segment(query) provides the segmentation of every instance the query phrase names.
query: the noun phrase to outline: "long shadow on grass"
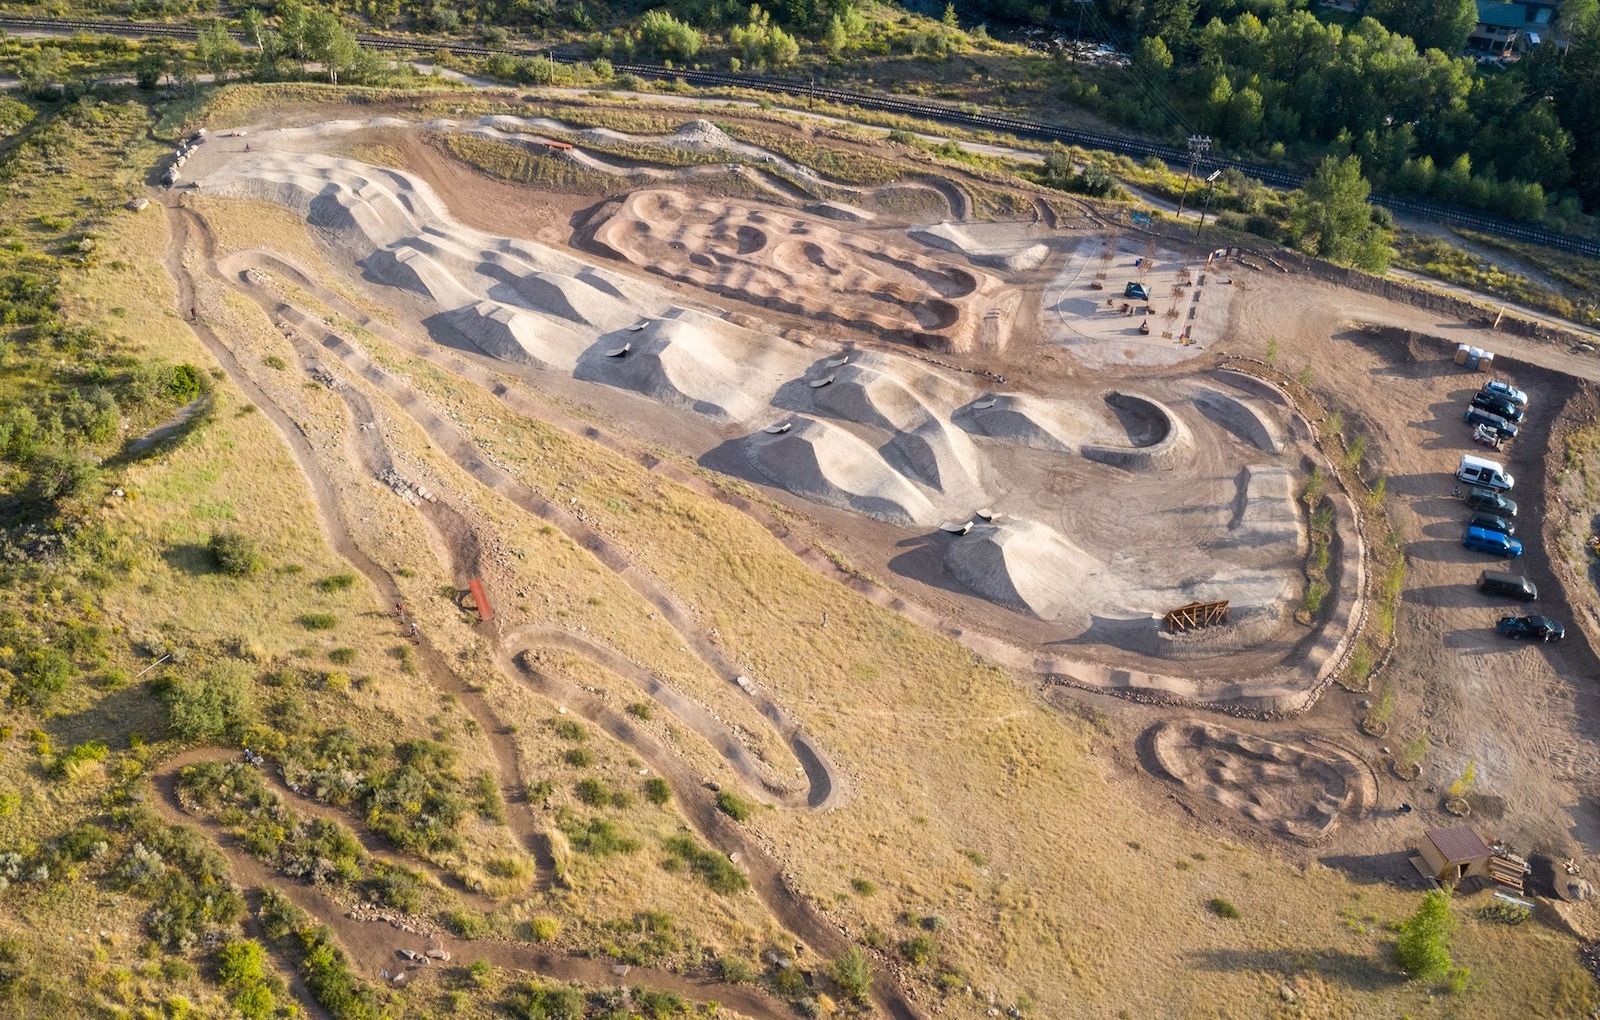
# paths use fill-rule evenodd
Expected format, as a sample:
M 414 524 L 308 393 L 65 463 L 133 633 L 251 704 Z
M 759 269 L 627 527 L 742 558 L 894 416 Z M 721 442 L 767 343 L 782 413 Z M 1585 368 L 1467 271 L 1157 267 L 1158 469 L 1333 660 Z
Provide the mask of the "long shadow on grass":
M 1190 960 L 1197 969 L 1224 972 L 1265 972 L 1287 978 L 1309 971 L 1355 990 L 1366 991 L 1382 991 L 1395 988 L 1405 983 L 1405 978 L 1396 970 L 1388 969 L 1367 956 L 1331 949 L 1301 951 L 1284 949 L 1276 950 L 1253 950 L 1211 949 L 1190 954 Z
M 1386 883 L 1403 887 L 1422 889 L 1426 886 L 1421 877 L 1408 861 L 1413 851 L 1404 849 L 1390 852 L 1368 854 L 1340 854 L 1321 857 L 1319 863 L 1341 872 L 1358 884 Z M 1403 813 L 1396 808 L 1374 809 L 1373 815 L 1388 818 L 1401 817 Z M 1413 792 L 1415 796 L 1428 796 L 1419 789 Z M 1417 833 L 1421 832 L 1420 824 Z
M 178 543 L 165 548 L 161 554 L 163 560 L 175 571 L 193 576 L 209 575 L 218 572 L 215 559 L 206 545 L 195 543 Z

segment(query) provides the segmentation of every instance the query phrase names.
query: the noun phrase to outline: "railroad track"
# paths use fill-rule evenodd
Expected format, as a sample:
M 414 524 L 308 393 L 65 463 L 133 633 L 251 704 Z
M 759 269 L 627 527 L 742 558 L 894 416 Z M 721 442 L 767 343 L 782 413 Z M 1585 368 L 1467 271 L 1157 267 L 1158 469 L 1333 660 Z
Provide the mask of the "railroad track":
M 671 68 L 651 64 L 613 63 L 615 71 L 653 79 L 678 79 L 694 85 L 751 89 L 906 115 L 923 119 L 1112 152 L 1136 158 L 1157 158 L 1175 167 L 1187 166 L 1188 156 L 1184 149 L 1129 137 L 1084 131 L 1008 116 L 970 111 L 940 104 L 848 91 L 804 82 L 763 76 Z M 1456 207 L 1377 193 L 1370 200 L 1390 211 L 1600 259 L 1600 241 Z M 65 34 L 79 32 L 192 39 L 198 34 L 193 26 L 166 23 L 0 16 L 0 28 Z M 487 56 L 504 53 L 520 56 L 546 56 L 560 63 L 574 63 L 582 58 L 568 53 L 525 47 L 493 47 L 423 39 L 357 34 L 362 45 L 386 51 L 447 52 L 460 56 Z M 1235 170 L 1271 186 L 1291 189 L 1303 186 L 1307 175 L 1280 167 L 1225 159 L 1210 159 L 1207 166 Z

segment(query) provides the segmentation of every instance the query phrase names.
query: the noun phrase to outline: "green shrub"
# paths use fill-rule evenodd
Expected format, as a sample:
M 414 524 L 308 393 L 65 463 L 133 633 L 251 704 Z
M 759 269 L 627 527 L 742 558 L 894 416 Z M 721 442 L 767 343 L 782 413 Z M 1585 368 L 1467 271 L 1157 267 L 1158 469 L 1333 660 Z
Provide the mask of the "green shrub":
M 830 969 L 830 975 L 845 996 L 858 1003 L 865 1003 L 871 986 L 871 968 L 866 954 L 856 947 L 851 947 L 844 955 L 834 961 Z
M 556 918 L 544 914 L 533 918 L 530 922 L 530 932 L 534 941 L 542 944 L 550 942 L 555 939 L 561 928 L 561 922 Z
M 355 575 L 348 573 L 339 573 L 322 579 L 316 582 L 316 587 L 323 592 L 334 592 L 346 590 L 354 586 L 357 580 Z
M 582 803 L 594 807 L 603 807 L 611 802 L 612 793 L 605 783 L 597 779 L 587 778 L 579 782 L 575 788 L 575 794 Z
M 1395 951 L 1397 962 L 1412 980 L 1432 981 L 1443 978 L 1450 972 L 1452 965 L 1449 950 L 1455 923 L 1450 907 L 1448 890 L 1434 889 L 1425 894 L 1416 912 L 1401 925 Z
M 665 806 L 671 799 L 672 793 L 670 785 L 666 780 L 660 777 L 652 777 L 643 782 L 644 797 L 651 803 L 657 806 Z
M 755 971 L 751 964 L 743 958 L 730 956 L 723 956 L 718 961 L 718 970 L 722 981 L 729 983 L 740 983 L 752 981 L 755 976 Z
M 1210 900 L 1208 906 L 1212 913 L 1220 917 L 1228 919 L 1236 919 L 1240 917 L 1240 912 L 1236 906 L 1227 899 L 1219 897 Z
M 918 966 L 930 963 L 937 957 L 939 950 L 939 945 L 936 939 L 929 935 L 919 935 L 904 941 L 900 944 L 901 955 L 910 963 Z
M 554 731 L 557 736 L 570 741 L 579 742 L 586 741 L 588 736 L 585 727 L 577 720 L 566 718 L 561 718 L 553 722 Z
M 596 754 L 588 747 L 579 747 L 570 749 L 565 753 L 564 758 L 567 764 L 576 767 L 584 768 L 593 766 L 596 761 Z
M 670 859 L 685 865 L 715 891 L 724 895 L 730 895 L 745 890 L 749 884 L 747 877 L 723 853 L 701 847 L 691 835 L 681 834 L 667 839 L 662 843 Z
M 459 937 L 471 940 L 484 938 L 490 932 L 489 926 L 483 915 L 460 909 L 445 912 L 440 915 L 446 926 Z
M 529 983 L 512 990 L 507 1005 L 512 1015 L 520 1020 L 581 1020 L 585 1014 L 584 996 L 576 989 L 570 986 L 547 986 Z
M 236 735 L 255 720 L 250 675 L 236 662 L 222 662 L 195 676 L 166 678 L 157 688 L 157 692 L 167 706 L 169 730 L 181 740 L 213 742 Z
M 667 1020 L 688 1015 L 688 1007 L 682 998 L 675 993 L 664 991 L 655 991 L 636 986 L 631 991 L 632 1002 L 639 1013 L 648 1020 Z
M 200 395 L 203 385 L 201 373 L 195 366 L 186 363 L 178 365 L 173 368 L 166 388 L 168 397 L 177 403 L 186 404 Z
M 636 702 L 628 705 L 626 710 L 629 714 L 642 721 L 649 721 L 652 717 L 652 708 L 647 702 Z
M 1319 578 L 1308 583 L 1302 604 L 1306 612 L 1314 615 L 1319 611 L 1324 600 L 1330 589 L 1327 582 Z
M 568 822 L 562 826 L 563 833 L 576 851 L 597 857 L 631 853 L 639 849 L 640 841 L 626 835 L 611 821 L 601 818 L 593 818 L 586 822 L 574 820 Z
M 208 543 L 208 549 L 219 571 L 230 576 L 243 577 L 258 573 L 264 566 L 264 562 L 253 540 L 239 531 L 225 530 L 213 534 Z
M 51 767 L 52 774 L 59 778 L 72 778 L 77 776 L 84 766 L 103 760 L 109 752 L 107 745 L 99 741 L 90 741 L 75 746 L 57 758 Z
M 65 691 L 77 672 L 70 658 L 60 648 L 28 648 L 21 654 L 17 677 L 11 688 L 11 696 L 16 702 L 42 709 L 48 707 L 58 695 Z
M 1531 909 L 1524 905 L 1497 900 L 1479 909 L 1477 915 L 1480 919 L 1514 926 L 1523 923 L 1531 916 Z
M 504 825 L 506 821 L 506 813 L 504 801 L 494 776 L 487 772 L 478 772 L 473 779 L 472 792 L 475 798 L 479 815 L 486 820 Z
M 337 617 L 330 613 L 309 613 L 300 615 L 299 622 L 306 630 L 318 631 L 333 630 L 337 625 Z
M 238 991 L 233 1000 L 234 1009 L 246 1020 L 271 1020 L 276 1016 L 277 1008 L 276 999 L 270 987 L 264 983 L 259 982 L 246 986 Z
M 851 884 L 852 888 L 858 895 L 867 896 L 874 894 L 877 890 L 876 884 L 870 880 L 865 878 L 858 877 L 851 880 Z
M 332 649 L 328 652 L 328 659 L 336 665 L 348 665 L 354 662 L 358 654 L 357 649 L 345 646 Z
M 231 990 L 240 989 L 259 983 L 265 979 L 266 955 L 261 945 L 250 938 L 226 943 L 218 953 L 218 979 L 224 988 Z
M 753 806 L 730 791 L 724 790 L 718 793 L 715 799 L 716 805 L 722 812 L 737 821 L 744 822 L 753 814 Z

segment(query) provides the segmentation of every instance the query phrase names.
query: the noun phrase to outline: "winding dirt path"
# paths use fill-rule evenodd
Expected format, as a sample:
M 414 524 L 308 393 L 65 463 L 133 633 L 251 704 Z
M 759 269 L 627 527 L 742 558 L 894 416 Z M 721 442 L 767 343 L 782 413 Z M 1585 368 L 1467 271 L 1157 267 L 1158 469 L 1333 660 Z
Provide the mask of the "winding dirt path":
M 629 679 L 716 747 L 736 770 L 783 805 L 821 810 L 838 806 L 843 794 L 836 771 L 819 746 L 761 686 L 747 680 L 685 611 L 654 577 L 628 560 L 624 554 L 588 524 L 486 461 L 469 438 L 438 414 L 403 381 L 391 375 L 348 339 L 326 330 L 319 319 L 263 290 L 251 280 L 249 270 L 265 262 L 341 313 L 354 313 L 361 325 L 408 351 L 444 363 L 455 374 L 467 374 L 467 365 L 454 358 L 441 358 L 436 350 L 422 348 L 367 317 L 284 261 L 252 253 L 246 258 L 230 257 L 217 267 L 222 279 L 254 299 L 270 317 L 318 338 L 321 347 L 400 406 L 436 446 L 472 477 L 528 512 L 553 525 L 594 556 L 655 608 L 677 635 L 715 675 L 741 689 L 782 736 L 807 776 L 808 791 L 800 798 L 771 783 L 726 725 L 619 653 L 568 634 L 563 637 L 567 648 Z M 475 379 L 503 399 L 506 387 L 496 379 Z M 369 465 L 377 471 L 388 465 L 387 453 L 381 453 L 381 462 Z M 425 504 L 433 516 L 449 511 L 436 505 Z M 381 445 L 381 438 L 369 431 L 365 443 Z M 471 566 L 458 564 L 458 569 L 472 577 Z M 466 528 L 464 520 L 448 530 Z M 371 420 L 370 412 L 357 420 Z
M 437 446 L 473 477 L 534 514 L 559 526 L 650 601 L 705 663 L 729 681 L 739 674 L 652 577 L 637 569 L 598 533 L 486 461 L 467 438 L 431 410 L 415 393 L 342 337 L 324 332 L 321 345 L 404 409 Z M 650 757 L 673 786 L 683 811 L 712 845 L 738 859 L 759 898 L 779 922 L 825 956 L 840 956 L 854 944 L 787 885 L 775 859 L 717 808 L 697 779 L 670 753 L 604 706 L 584 703 L 586 715 Z M 331 487 L 303 433 L 272 399 L 243 372 L 234 355 L 203 322 L 194 322 L 195 333 L 251 399 L 258 404 L 285 437 L 318 505 L 320 522 L 331 545 L 390 599 L 401 600 L 393 578 L 359 549 L 340 513 Z M 512 826 L 528 843 L 545 874 L 550 867 L 550 851 L 516 780 L 521 775 L 515 744 L 490 704 L 455 677 L 433 645 L 422 639 L 420 659 L 441 688 L 457 694 L 492 741 L 506 799 L 523 807 Z M 191 210 L 167 206 L 172 238 L 165 263 L 178 284 L 178 307 L 193 306 L 196 287 L 182 256 L 194 232 L 204 271 L 224 285 L 240 289 L 272 314 L 296 327 L 315 326 L 315 320 L 251 286 L 243 269 L 232 281 L 217 261 L 214 238 L 203 220 Z M 832 769 L 815 745 L 776 704 L 761 696 L 762 711 L 789 739 L 812 784 L 806 805 L 816 810 L 830 805 L 838 792 Z M 556 682 L 514 659 L 554 634 L 521 634 L 528 641 L 498 642 L 497 659 L 513 678 L 523 678 L 535 687 Z M 873 983 L 873 1000 L 891 1016 L 907 1020 L 919 1017 L 894 980 L 880 971 Z M 531 954 L 541 973 L 570 959 Z M 605 982 L 605 974 L 571 972 L 574 980 Z M 562 685 L 561 698 L 583 703 L 571 685 Z M 580 653 L 603 652 L 596 646 L 579 646 Z M 529 966 L 528 960 L 503 966 Z
M 791 1009 L 755 985 L 729 984 L 703 976 L 687 976 L 657 969 L 616 966 L 603 961 L 558 954 L 508 942 L 462 939 L 441 931 L 425 936 L 403 932 L 383 923 L 356 920 L 328 889 L 285 878 L 251 855 L 235 837 L 209 817 L 186 811 L 176 790 L 176 776 L 183 767 L 198 761 L 235 759 L 233 752 L 212 748 L 200 748 L 181 753 L 163 764 L 152 778 L 158 795 L 154 804 L 168 822 L 194 827 L 206 833 L 228 860 L 236 881 L 253 888 L 274 888 L 335 932 L 358 974 L 373 975 L 384 969 L 391 974 L 406 972 L 410 981 L 438 972 L 438 965 L 409 963 L 398 954 L 400 949 L 441 949 L 451 954 L 451 966 L 466 967 L 480 960 L 505 969 L 532 972 L 543 978 L 575 982 L 591 987 L 627 985 L 672 992 L 696 1002 L 715 1001 L 746 1017 L 786 1020 L 794 1014 Z M 284 968 L 295 975 L 295 990 L 313 1016 L 327 1017 L 291 966 Z M 296 799 L 296 810 L 315 810 L 310 801 Z M 259 896 L 251 906 L 259 910 Z

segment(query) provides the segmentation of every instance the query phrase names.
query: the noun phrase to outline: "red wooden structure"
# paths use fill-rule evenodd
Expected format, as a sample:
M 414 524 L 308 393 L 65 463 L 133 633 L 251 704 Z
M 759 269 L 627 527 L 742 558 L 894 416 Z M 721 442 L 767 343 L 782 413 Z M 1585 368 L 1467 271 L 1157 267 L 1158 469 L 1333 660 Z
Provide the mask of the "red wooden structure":
M 469 582 L 469 589 L 481 621 L 490 621 L 493 617 L 493 610 L 488 600 L 480 578 L 474 577 Z

